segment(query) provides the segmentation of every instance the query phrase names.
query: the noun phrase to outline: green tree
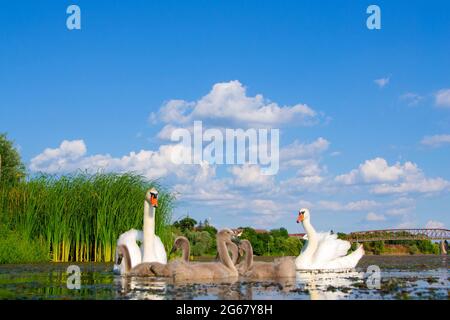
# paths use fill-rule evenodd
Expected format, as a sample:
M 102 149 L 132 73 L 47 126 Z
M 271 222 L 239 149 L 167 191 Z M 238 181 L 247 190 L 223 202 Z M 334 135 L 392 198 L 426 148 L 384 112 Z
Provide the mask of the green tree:
M 374 241 L 374 246 L 373 248 L 374 254 L 379 255 L 383 253 L 385 249 L 384 246 L 384 241 L 376 241 L 375 243 Z
M 211 236 L 208 232 L 204 231 L 189 231 L 186 233 L 186 237 L 188 238 L 191 245 L 191 254 L 195 256 L 201 256 L 210 253 L 213 240 Z
M 420 251 L 418 247 L 416 247 L 418 246 L 414 244 L 408 247 L 409 251 L 409 252 L 411 255 L 420 253 Z
M 438 254 L 439 252 L 439 246 L 431 241 L 429 240 L 417 240 L 415 244 L 421 253 L 426 254 Z
M 284 228 L 280 228 L 278 229 L 274 229 L 270 231 L 270 234 L 275 238 L 282 238 L 287 239 L 289 236 L 288 231 Z
M 344 240 L 347 240 L 348 237 L 347 234 L 340 232 L 337 233 L 338 239 Z
M 290 256 L 298 256 L 300 253 L 301 249 L 302 249 L 304 244 L 304 240 L 301 240 L 297 238 L 293 237 L 289 237 L 285 242 L 285 250 L 283 255 Z
M 19 153 L 15 147 L 13 141 L 9 140 L 6 134 L 2 133 L 4 134 L 0 134 L 0 185 L 11 185 L 15 184 L 25 177 L 25 167 L 22 162 Z
M 197 222 L 195 219 L 191 218 L 188 216 L 179 221 L 178 221 L 173 224 L 174 226 L 175 227 L 179 229 L 183 232 L 184 232 L 187 230 L 193 230 L 194 226 L 198 223 Z
M 254 254 L 259 256 L 264 255 L 267 250 L 267 241 L 264 241 L 260 236 L 254 229 L 249 227 L 244 227 L 246 228 L 239 228 L 243 230 L 241 237 L 241 239 L 245 239 L 249 241 L 252 245 Z

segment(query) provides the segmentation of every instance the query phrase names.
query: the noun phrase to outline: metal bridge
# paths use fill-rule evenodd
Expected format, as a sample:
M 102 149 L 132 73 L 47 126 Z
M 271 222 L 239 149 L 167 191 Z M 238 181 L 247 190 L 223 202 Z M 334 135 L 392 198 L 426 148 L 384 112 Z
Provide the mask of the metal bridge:
M 450 240 L 450 230 L 446 229 L 431 229 L 396 229 L 376 230 L 353 232 L 349 234 L 347 240 L 351 242 L 358 242 L 385 241 L 410 240 L 430 240 L 439 241 Z

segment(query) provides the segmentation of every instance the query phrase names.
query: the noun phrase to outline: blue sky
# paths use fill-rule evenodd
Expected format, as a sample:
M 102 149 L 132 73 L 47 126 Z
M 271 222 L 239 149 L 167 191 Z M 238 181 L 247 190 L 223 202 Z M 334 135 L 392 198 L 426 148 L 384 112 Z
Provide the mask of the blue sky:
M 213 225 L 234 227 L 246 225 L 268 228 L 284 226 L 292 233 L 300 229 L 295 223 L 296 211 L 302 206 L 309 206 L 317 229 L 346 231 L 398 227 L 449 226 L 450 200 L 450 26 L 448 1 L 375 1 L 381 8 L 382 30 L 368 30 L 366 25 L 368 1 L 334 1 L 116 1 L 1 1 L 0 9 L 0 130 L 15 140 L 31 173 L 42 171 L 56 173 L 102 167 L 112 171 L 137 171 L 151 178 L 157 178 L 180 194 L 175 218 L 188 213 L 198 219 L 210 218 Z M 204 97 L 214 98 L 211 108 L 218 111 L 217 116 L 199 117 L 208 126 L 250 128 L 239 116 L 254 108 L 256 124 L 263 107 L 273 102 L 286 115 L 297 105 L 307 105 L 315 114 L 309 121 L 293 116 L 283 121 L 275 117 L 269 127 L 281 129 L 280 150 L 295 150 L 287 158 L 280 158 L 282 169 L 276 177 L 260 176 L 258 167 L 220 166 L 176 166 L 167 159 L 175 146 L 160 135 L 164 127 L 188 127 L 192 124 L 165 117 L 172 100 L 182 100 L 194 121 Z M 80 6 L 82 30 L 66 29 L 66 8 L 73 3 Z M 229 106 L 238 110 L 232 117 L 218 115 Z M 265 97 L 259 106 L 247 103 L 258 95 Z M 235 105 L 222 105 L 232 95 Z

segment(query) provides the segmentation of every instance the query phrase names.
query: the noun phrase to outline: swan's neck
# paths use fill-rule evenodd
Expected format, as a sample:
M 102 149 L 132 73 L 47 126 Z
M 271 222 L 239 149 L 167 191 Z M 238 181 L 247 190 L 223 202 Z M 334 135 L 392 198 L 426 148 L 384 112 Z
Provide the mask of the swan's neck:
M 300 257 L 304 260 L 308 260 L 311 259 L 316 250 L 317 246 L 317 235 L 315 230 L 308 219 L 303 221 L 303 225 L 306 232 L 308 236 L 307 245 L 306 243 L 306 248 L 303 252 Z
M 131 262 L 132 264 L 130 254 L 128 249 L 125 245 L 121 245 L 117 247 L 117 251 L 122 258 L 122 263 L 123 267 L 122 274 L 126 274 L 130 271 L 132 267 Z
M 144 203 L 144 210 L 143 233 L 143 262 L 152 262 L 149 260 L 151 257 L 152 251 L 154 247 L 155 225 L 155 208 L 150 206 L 150 205 L 146 200 Z
M 183 261 L 188 262 L 190 258 L 190 247 L 189 242 L 185 241 L 183 241 L 182 246 L 182 257 Z
M 231 243 L 227 245 L 228 252 L 229 251 L 231 254 L 231 258 L 234 265 L 238 262 L 239 256 L 239 248 L 233 243 Z
M 246 257 L 245 256 L 246 266 L 247 270 L 248 270 L 252 267 L 253 263 L 253 250 L 251 245 L 250 242 L 246 242 L 246 244 L 244 248 Z
M 219 238 L 217 238 L 217 248 L 219 255 L 220 258 L 224 265 L 230 269 L 231 269 L 237 272 L 237 270 L 231 259 L 228 251 L 227 246 L 225 241 Z

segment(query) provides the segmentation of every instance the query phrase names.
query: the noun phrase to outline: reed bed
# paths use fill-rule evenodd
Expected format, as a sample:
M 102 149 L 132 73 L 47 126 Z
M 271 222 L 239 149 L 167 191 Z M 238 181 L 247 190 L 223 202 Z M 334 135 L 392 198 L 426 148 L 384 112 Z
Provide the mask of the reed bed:
M 109 262 L 114 259 L 115 247 L 118 236 L 122 233 L 132 228 L 142 230 L 145 191 L 152 187 L 156 187 L 159 191 L 159 204 L 156 215 L 156 232 L 168 250 L 172 242 L 172 235 L 170 227 L 171 215 L 174 203 L 174 196 L 155 182 L 148 181 L 141 176 L 133 174 L 108 174 L 100 173 L 92 175 L 81 173 L 63 176 L 39 175 L 15 186 L 0 189 L 0 220 L 11 230 L 21 235 L 25 240 L 34 241 L 45 241 L 52 261 L 57 262 L 75 261 L 80 262 L 92 261 L 97 262 Z

